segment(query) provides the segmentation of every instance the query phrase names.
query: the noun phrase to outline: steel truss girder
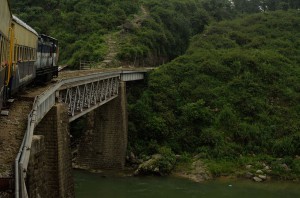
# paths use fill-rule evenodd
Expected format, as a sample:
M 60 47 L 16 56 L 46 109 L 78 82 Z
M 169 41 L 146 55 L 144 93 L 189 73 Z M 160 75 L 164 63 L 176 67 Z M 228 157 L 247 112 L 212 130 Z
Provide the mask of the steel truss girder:
M 118 75 L 113 77 L 103 79 L 99 79 L 91 82 L 82 83 L 74 85 L 71 84 L 64 87 L 58 91 L 58 102 L 62 102 L 68 104 L 68 113 L 71 117 L 70 118 L 70 122 L 78 118 L 96 108 L 110 101 L 118 96 L 120 78 Z

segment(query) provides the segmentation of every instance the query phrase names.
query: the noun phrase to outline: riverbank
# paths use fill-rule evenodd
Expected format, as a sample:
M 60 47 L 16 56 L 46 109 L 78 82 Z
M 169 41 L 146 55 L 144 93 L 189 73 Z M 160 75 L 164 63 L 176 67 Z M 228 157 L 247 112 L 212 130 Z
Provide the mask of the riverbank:
M 257 182 L 276 181 L 289 181 L 300 182 L 300 160 L 299 156 L 295 156 L 295 158 L 275 158 L 270 156 L 262 155 L 240 156 L 233 159 L 211 159 L 205 158 L 200 155 L 196 155 L 192 157 L 188 155 L 179 155 L 175 156 L 175 162 L 169 153 L 167 157 L 160 154 L 145 157 L 142 159 L 133 158 L 131 153 L 131 157 L 128 158 L 131 166 L 135 169 L 135 175 L 170 175 L 191 180 L 195 182 L 201 182 L 218 178 L 222 178 L 245 179 Z
M 128 176 L 144 176 L 148 175 L 163 176 L 171 176 L 188 179 L 194 182 L 202 182 L 221 178 L 234 179 L 240 179 L 251 180 L 255 182 L 282 181 L 300 182 L 300 157 L 296 156 L 293 158 L 288 157 L 284 158 L 277 158 L 267 155 L 253 155 L 243 156 L 241 155 L 235 158 L 224 158 L 220 159 L 216 158 L 206 158 L 203 154 L 191 155 L 190 154 L 176 155 L 169 149 L 164 148 L 159 150 L 159 153 L 149 156 L 137 156 L 133 153 L 129 152 L 126 158 L 126 166 L 124 170 L 120 171 L 107 171 L 90 169 L 89 167 L 81 167 L 76 164 L 76 160 L 73 160 L 73 168 L 78 169 L 86 170 L 92 173 L 97 173 L 106 177 L 106 175 L 113 175 L 121 177 Z

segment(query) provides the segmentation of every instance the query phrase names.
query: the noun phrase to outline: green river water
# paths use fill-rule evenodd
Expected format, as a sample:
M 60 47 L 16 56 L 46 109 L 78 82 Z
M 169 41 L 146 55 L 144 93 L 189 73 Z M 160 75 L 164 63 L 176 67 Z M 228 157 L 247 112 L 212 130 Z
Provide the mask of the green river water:
M 243 181 L 239 180 L 235 181 L 213 181 L 202 183 L 195 183 L 188 180 L 170 177 L 122 177 L 110 176 L 104 177 L 100 174 L 91 173 L 83 171 L 74 170 L 75 188 L 76 198 L 170 198 L 248 198 L 300 198 L 300 183 L 278 182 L 255 183 L 251 181 Z

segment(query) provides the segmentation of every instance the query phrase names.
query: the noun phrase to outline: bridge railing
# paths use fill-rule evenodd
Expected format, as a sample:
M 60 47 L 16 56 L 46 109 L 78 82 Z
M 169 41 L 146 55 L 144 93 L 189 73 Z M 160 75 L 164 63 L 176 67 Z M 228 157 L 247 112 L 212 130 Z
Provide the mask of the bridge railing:
M 29 161 L 31 148 L 34 129 L 43 118 L 55 104 L 55 100 L 57 96 L 59 97 L 60 90 L 64 85 L 67 90 L 67 86 L 79 86 L 90 83 L 91 87 L 85 89 L 87 90 L 92 88 L 93 86 L 97 92 L 101 94 L 98 96 L 92 95 L 92 93 L 87 91 L 83 92 L 90 97 L 88 98 L 95 100 L 90 100 L 90 104 L 92 102 L 100 101 L 98 106 L 103 104 L 116 97 L 118 93 L 118 88 L 119 84 L 117 80 L 123 80 L 127 81 L 136 79 L 137 80 L 142 79 L 140 74 L 135 71 L 131 71 L 133 76 L 129 77 L 125 77 L 122 75 L 129 75 L 129 73 L 125 73 L 122 71 L 116 71 L 118 72 L 100 73 L 92 74 L 84 76 L 67 79 L 62 79 L 57 83 L 53 86 L 40 95 L 36 97 L 34 101 L 32 110 L 28 116 L 28 120 L 27 127 L 23 140 L 15 161 L 15 198 L 23 197 L 21 198 L 27 198 L 28 196 L 25 180 Z M 107 98 L 107 100 L 103 102 L 103 96 L 106 97 L 101 91 L 100 85 L 104 87 L 108 92 L 112 98 Z M 69 110 L 76 107 L 69 104 Z M 109 84 L 110 80 L 104 81 L 112 77 L 111 84 Z M 78 102 L 74 102 L 71 104 L 78 104 Z M 80 90 L 82 88 L 78 87 L 76 89 Z M 66 103 L 66 101 L 61 101 Z
M 54 86 L 47 90 L 42 95 L 35 97 L 32 110 L 28 116 L 28 120 L 27 127 L 22 143 L 17 156 L 15 160 L 15 198 L 22 197 L 28 197 L 27 191 L 25 183 L 25 179 L 29 162 L 30 154 L 31 147 L 34 129 L 37 125 L 52 107 L 55 103 L 55 93 L 57 89 L 63 84 L 62 80 Z

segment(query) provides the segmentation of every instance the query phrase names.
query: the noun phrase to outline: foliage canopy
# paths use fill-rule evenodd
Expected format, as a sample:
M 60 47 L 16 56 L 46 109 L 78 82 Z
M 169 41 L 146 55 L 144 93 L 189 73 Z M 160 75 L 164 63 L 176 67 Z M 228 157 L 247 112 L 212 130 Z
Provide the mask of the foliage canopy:
M 171 147 L 177 152 L 204 153 L 210 157 L 228 157 L 233 158 L 238 155 L 263 153 L 279 157 L 286 156 L 294 156 L 300 153 L 300 110 L 299 100 L 300 96 L 300 58 L 300 28 L 299 24 L 300 18 L 299 11 L 278 11 L 247 16 L 230 21 L 224 21 L 211 25 L 204 32 L 193 37 L 189 48 L 186 53 L 173 61 L 160 67 L 150 74 L 148 88 L 137 103 L 130 106 L 130 114 L 132 138 L 145 145 L 149 142 Z

